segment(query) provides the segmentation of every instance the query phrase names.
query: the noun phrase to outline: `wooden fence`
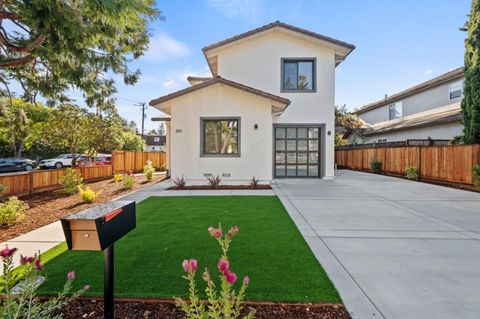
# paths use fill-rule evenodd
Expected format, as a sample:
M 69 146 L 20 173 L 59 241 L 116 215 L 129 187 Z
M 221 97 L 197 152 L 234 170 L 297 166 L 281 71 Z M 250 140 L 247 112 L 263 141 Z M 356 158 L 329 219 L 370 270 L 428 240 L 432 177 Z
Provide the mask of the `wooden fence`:
M 93 181 L 111 178 L 114 172 L 117 173 L 132 171 L 137 172 L 143 171 L 143 166 L 146 164 L 147 160 L 151 160 L 155 168 L 159 168 L 165 163 L 166 157 L 165 153 L 153 152 L 115 151 L 112 154 L 112 165 L 97 166 L 89 167 L 78 167 L 74 169 L 79 171 L 85 181 Z M 0 174 L 0 184 L 6 187 L 5 195 L 20 195 L 31 194 L 60 188 L 59 179 L 64 173 L 65 169 L 49 169 L 47 170 L 36 170 L 27 172 Z
M 404 175 L 407 168 L 412 166 L 417 167 L 420 177 L 425 179 L 443 181 L 466 184 L 473 184 L 473 167 L 480 162 L 480 145 L 450 145 L 448 146 L 395 147 L 362 148 L 338 149 L 335 152 L 335 159 L 338 166 L 340 167 L 363 170 L 369 170 L 371 161 L 375 159 L 382 161 L 382 171 L 387 173 Z
M 117 173 L 120 172 L 126 172 L 130 171 L 137 172 L 143 171 L 143 168 L 148 160 L 150 160 L 155 168 L 159 169 L 166 164 L 166 153 L 162 152 L 152 152 L 130 151 L 112 151 L 112 160 L 113 172 Z

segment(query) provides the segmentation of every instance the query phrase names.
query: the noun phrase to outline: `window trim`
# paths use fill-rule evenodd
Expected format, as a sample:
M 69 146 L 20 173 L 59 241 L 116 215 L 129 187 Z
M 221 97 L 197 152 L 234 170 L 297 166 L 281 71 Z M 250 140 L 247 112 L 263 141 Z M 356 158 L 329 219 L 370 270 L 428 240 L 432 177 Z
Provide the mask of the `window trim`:
M 451 82 L 448 86 L 448 100 L 451 101 L 452 101 L 464 98 L 464 80 L 460 80 L 460 81 Z M 457 85 L 460 84 L 460 89 L 461 93 L 460 97 L 455 98 L 451 98 L 451 93 L 458 90 L 452 90 L 452 87 Z
M 280 67 L 281 71 L 280 84 L 280 93 L 317 93 L 316 85 L 317 86 L 317 57 L 281 57 L 281 63 Z M 312 90 L 292 90 L 284 89 L 284 62 L 313 62 L 312 77 Z
M 200 117 L 200 157 L 221 157 L 232 158 L 241 157 L 241 117 L 228 116 L 226 117 Z M 238 140 L 237 145 L 237 154 L 208 154 L 204 153 L 204 133 L 205 121 L 224 121 L 226 120 L 236 120 L 238 124 L 237 131 Z
M 388 120 L 391 121 L 403 118 L 403 105 L 402 101 L 398 101 L 393 103 L 388 104 Z M 401 115 L 399 117 L 391 118 L 390 117 L 390 108 L 393 104 L 396 113 L 397 107 L 398 105 L 399 107 L 400 109 L 401 107 Z

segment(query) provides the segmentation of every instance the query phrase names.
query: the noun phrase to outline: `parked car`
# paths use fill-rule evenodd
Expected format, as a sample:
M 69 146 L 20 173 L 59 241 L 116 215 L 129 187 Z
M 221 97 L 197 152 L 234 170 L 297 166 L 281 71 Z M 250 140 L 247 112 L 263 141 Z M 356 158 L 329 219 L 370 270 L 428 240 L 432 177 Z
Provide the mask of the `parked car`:
M 72 166 L 73 155 L 71 154 L 62 154 L 54 158 L 42 160 L 39 163 L 40 168 L 55 168 L 59 169 L 63 167 L 68 167 Z M 79 159 L 83 156 L 80 154 L 76 154 L 75 158 Z
M 110 154 L 98 154 L 97 156 L 88 158 L 86 157 L 82 157 L 78 162 L 78 166 L 82 167 L 95 166 L 111 165 L 112 163 L 112 155 Z
M 30 171 L 34 169 L 36 167 L 37 163 L 33 160 L 32 160 L 25 158 L 15 157 L 11 157 L 13 158 L 1 158 L 0 161 L 0 172 L 26 171 Z

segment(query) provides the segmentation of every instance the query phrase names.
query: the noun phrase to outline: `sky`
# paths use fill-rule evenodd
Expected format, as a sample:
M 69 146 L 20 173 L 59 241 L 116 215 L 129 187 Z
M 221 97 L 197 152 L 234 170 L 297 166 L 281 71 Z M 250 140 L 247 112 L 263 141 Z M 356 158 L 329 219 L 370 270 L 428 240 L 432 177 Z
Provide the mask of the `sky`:
M 129 87 L 118 81 L 117 105 L 120 115 L 129 120 L 134 120 L 140 126 L 141 110 L 134 102 L 145 102 L 188 86 L 186 76 L 211 76 L 201 49 L 205 46 L 277 20 L 354 44 L 356 48 L 336 70 L 336 105 L 345 105 L 351 110 L 402 90 L 442 74 L 463 65 L 464 43 L 466 33 L 458 30 L 465 24 L 472 0 L 266 0 L 159 0 L 156 5 L 166 20 L 156 20 L 151 26 L 151 40 L 149 48 L 145 55 L 131 64 L 132 69 L 140 69 L 142 75 L 138 83 Z M 151 116 L 160 116 L 161 112 L 149 106 L 147 110 L 146 131 L 158 127 L 160 123 L 150 121 Z

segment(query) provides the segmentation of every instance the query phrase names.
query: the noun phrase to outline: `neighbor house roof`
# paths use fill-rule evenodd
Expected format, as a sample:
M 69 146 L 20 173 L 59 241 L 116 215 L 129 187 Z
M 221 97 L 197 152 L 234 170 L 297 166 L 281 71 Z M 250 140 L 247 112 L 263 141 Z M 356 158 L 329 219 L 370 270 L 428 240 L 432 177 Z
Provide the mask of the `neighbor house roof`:
M 171 116 L 166 114 L 163 115 L 154 117 L 151 118 L 152 121 L 158 121 L 162 122 L 160 121 L 166 122 L 171 121 Z
M 282 110 L 287 107 L 291 103 L 288 99 L 259 90 L 236 82 L 225 79 L 219 76 L 217 76 L 210 79 L 189 87 L 167 95 L 151 100 L 149 104 L 152 106 L 158 105 L 174 99 L 188 94 L 210 86 L 216 84 L 221 84 L 229 86 L 264 98 L 277 102 L 283 106 Z
M 367 124 L 362 128 L 354 130 L 354 132 L 362 136 L 370 136 L 413 128 L 431 126 L 449 122 L 460 121 L 461 117 L 461 103 L 457 102 L 446 106 L 436 108 L 421 112 L 398 119 L 394 120 L 381 122 L 373 124 Z
M 264 33 L 272 31 L 285 31 L 301 35 L 328 45 L 334 47 L 336 54 L 336 65 L 340 64 L 355 48 L 355 46 L 349 43 L 326 36 L 304 29 L 278 21 L 274 22 L 238 35 L 226 39 L 204 47 L 202 50 L 206 58 L 210 68 L 213 74 L 216 75 L 216 58 L 212 59 L 209 53 L 227 45 Z
M 464 73 L 463 70 L 463 66 L 428 81 L 424 82 L 405 90 L 390 96 L 384 99 L 368 104 L 357 110 L 351 113 L 358 115 L 366 112 L 383 106 L 387 104 L 392 103 L 409 96 L 419 92 L 438 85 L 454 79 L 462 77 Z

